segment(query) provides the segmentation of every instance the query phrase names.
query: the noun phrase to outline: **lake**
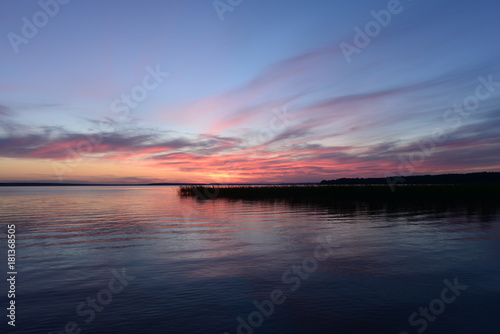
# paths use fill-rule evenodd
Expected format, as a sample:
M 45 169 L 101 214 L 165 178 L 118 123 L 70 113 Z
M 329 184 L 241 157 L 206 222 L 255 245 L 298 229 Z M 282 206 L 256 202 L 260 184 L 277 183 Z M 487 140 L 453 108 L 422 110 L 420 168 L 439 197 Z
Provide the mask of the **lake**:
M 500 295 L 500 214 L 496 207 L 471 207 L 396 209 L 371 208 L 357 203 L 347 207 L 278 202 L 214 200 L 201 201 L 194 198 L 177 196 L 178 187 L 162 186 L 69 186 L 65 187 L 0 187 L 0 215 L 3 219 L 0 261 L 2 269 L 2 333 L 288 333 L 292 334 L 337 333 L 497 333 Z M 9 224 L 15 224 L 16 245 L 15 328 L 7 324 L 7 233 Z

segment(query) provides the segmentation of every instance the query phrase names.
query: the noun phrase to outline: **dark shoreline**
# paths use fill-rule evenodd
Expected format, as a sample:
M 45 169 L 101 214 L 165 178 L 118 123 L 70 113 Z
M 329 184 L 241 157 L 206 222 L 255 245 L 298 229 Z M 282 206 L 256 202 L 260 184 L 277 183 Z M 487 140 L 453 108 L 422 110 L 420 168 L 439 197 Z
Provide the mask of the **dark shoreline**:
M 179 195 L 185 197 L 195 197 L 201 199 L 214 199 L 219 198 L 243 200 L 264 200 L 275 199 L 305 201 L 353 201 L 376 202 L 400 202 L 404 201 L 429 202 L 450 202 L 500 201 L 500 184 L 476 184 L 470 185 L 399 185 L 394 187 L 392 192 L 391 187 L 384 185 L 319 185 L 297 186 L 180 186 Z

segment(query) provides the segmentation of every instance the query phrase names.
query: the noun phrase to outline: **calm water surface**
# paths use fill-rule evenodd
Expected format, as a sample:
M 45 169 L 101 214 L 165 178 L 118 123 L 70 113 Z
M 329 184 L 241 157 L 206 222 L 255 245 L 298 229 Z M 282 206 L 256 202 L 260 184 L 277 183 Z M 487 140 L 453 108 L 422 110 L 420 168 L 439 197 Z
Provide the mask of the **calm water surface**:
M 483 211 L 460 207 L 446 210 L 368 210 L 362 207 L 346 209 L 335 207 L 221 200 L 203 201 L 178 196 L 176 187 L 151 187 L 0 187 L 1 245 L 1 273 L 2 333 L 263 333 L 421 333 L 500 333 L 497 319 L 500 309 L 500 216 L 496 210 Z M 16 329 L 6 325 L 7 224 L 15 224 L 17 241 Z

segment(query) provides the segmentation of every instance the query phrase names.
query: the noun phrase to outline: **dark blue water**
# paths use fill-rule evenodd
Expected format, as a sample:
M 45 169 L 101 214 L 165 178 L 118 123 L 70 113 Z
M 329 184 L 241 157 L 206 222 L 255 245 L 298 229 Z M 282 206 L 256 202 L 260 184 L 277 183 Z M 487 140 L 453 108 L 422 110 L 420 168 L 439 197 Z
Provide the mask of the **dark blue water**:
M 301 333 L 496 333 L 500 333 L 497 319 L 500 309 L 500 216 L 495 208 L 487 210 L 467 207 L 385 210 L 360 206 L 348 208 L 259 202 L 203 201 L 178 197 L 176 187 L 18 187 L 0 189 L 1 243 L 0 255 L 1 273 L 2 333 Z M 16 328 L 7 325 L 7 224 L 16 225 Z

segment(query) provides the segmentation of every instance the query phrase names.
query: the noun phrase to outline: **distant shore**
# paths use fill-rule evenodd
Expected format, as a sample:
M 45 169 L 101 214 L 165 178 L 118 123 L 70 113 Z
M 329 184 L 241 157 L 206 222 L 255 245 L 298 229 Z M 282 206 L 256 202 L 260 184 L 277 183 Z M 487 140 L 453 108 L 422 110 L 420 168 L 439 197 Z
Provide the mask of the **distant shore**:
M 244 186 L 265 185 L 269 186 L 274 185 L 317 185 L 320 183 L 281 183 L 277 184 L 263 183 L 237 183 L 225 184 L 203 183 L 187 183 L 189 182 L 181 183 L 117 183 L 113 184 L 109 183 L 69 183 L 59 182 L 61 183 L 53 182 L 0 182 L 0 187 L 20 187 L 49 186 L 212 186 L 219 185 Z
M 477 173 L 457 174 L 422 175 L 404 176 L 390 176 L 383 178 L 342 178 L 331 180 L 323 180 L 320 182 L 294 182 L 272 183 L 224 183 L 220 184 L 193 182 L 173 182 L 151 183 L 95 183 L 83 181 L 79 182 L 23 182 L 0 182 L 0 187 L 35 186 L 170 186 L 193 187 L 232 186 L 230 187 L 238 186 L 242 187 L 257 186 L 277 187 L 284 186 L 307 186 L 312 187 L 320 185 L 353 185 L 388 186 L 392 191 L 394 186 L 409 185 L 493 185 L 500 185 L 500 172 L 475 172 Z

